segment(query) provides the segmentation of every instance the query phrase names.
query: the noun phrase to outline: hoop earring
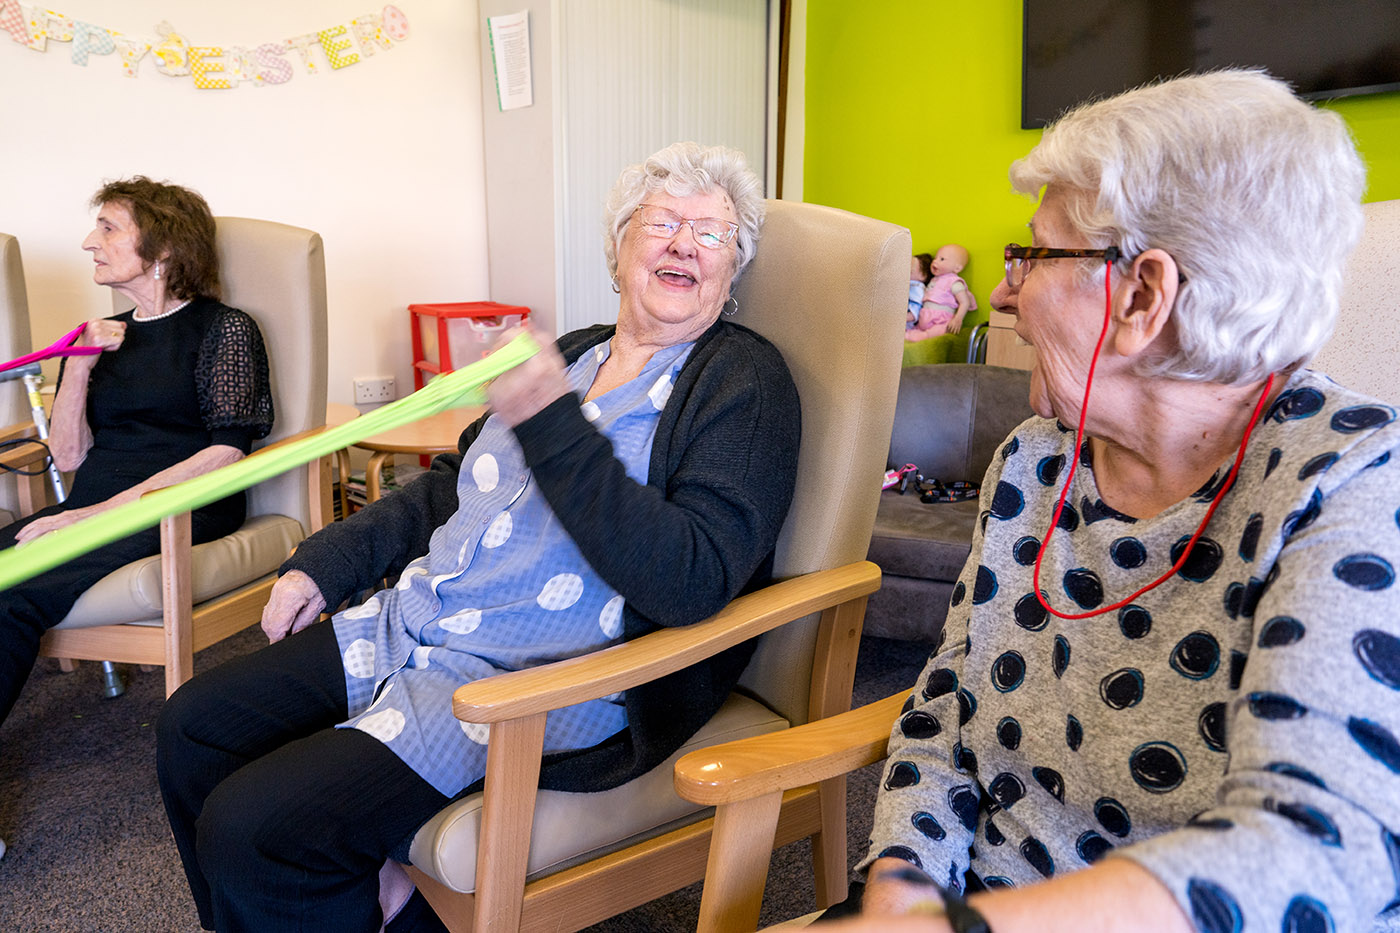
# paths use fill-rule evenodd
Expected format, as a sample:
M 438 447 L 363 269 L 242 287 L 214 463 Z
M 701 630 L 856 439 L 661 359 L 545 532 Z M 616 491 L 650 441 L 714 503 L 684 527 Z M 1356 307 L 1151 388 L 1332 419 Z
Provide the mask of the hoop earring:
M 162 277 L 162 269 L 160 261 L 158 259 L 155 263 L 154 274 L 154 280 L 160 281 Z
M 620 294 L 619 282 L 616 276 L 611 277 L 611 285 L 612 291 L 616 294 Z
M 738 312 L 739 304 L 734 296 L 730 295 L 726 300 L 724 306 L 722 306 L 722 313 L 726 316 L 732 316 Z M 733 302 L 733 306 L 732 310 L 728 309 L 729 302 Z

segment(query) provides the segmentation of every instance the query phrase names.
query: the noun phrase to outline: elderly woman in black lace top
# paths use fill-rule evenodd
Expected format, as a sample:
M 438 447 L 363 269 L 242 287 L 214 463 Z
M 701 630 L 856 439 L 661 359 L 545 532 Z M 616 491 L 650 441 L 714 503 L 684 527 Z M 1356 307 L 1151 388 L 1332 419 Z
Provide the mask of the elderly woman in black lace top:
M 58 468 L 76 472 L 68 500 L 0 529 L 0 550 L 139 498 L 142 494 L 204 474 L 246 456 L 253 441 L 270 433 L 273 417 L 266 353 L 258 326 L 247 314 L 220 304 L 214 220 L 206 201 L 195 191 L 138 177 L 106 184 L 91 200 L 98 211 L 95 228 L 82 243 L 95 262 L 94 279 L 134 301 L 133 311 L 88 322 L 78 345 L 100 347 L 101 354 L 70 357 L 62 370 L 53 406 L 50 447 Z M 158 529 L 153 528 L 101 548 L 0 593 L 0 721 L 10 712 L 34 662 L 42 633 L 63 619 L 79 595 L 107 574 L 129 562 L 159 552 Z M 193 512 L 193 537 L 198 544 L 234 532 L 245 518 L 245 495 L 238 493 Z

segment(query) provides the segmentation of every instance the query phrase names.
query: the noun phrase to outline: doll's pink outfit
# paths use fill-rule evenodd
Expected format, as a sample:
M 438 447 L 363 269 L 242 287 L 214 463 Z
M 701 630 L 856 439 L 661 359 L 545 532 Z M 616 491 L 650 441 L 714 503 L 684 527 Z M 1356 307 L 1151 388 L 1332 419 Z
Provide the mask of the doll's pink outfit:
M 920 321 L 920 325 L 925 327 L 948 323 L 954 316 L 958 303 L 953 287 L 955 283 L 961 283 L 966 291 L 969 302 L 969 310 L 977 310 L 976 300 L 963 279 L 955 273 L 944 273 L 933 277 L 926 287 L 922 302 L 942 306 L 932 310 L 928 316 Z

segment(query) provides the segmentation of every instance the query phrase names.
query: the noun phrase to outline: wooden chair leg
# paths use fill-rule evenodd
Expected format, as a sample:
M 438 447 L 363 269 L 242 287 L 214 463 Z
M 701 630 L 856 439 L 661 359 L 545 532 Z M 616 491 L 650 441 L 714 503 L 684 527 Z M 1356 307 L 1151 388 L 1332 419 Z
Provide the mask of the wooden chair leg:
M 366 470 L 366 503 L 372 503 L 378 500 L 382 494 L 382 473 L 385 462 L 393 463 L 394 454 L 383 451 L 376 451 L 370 455 Z
M 782 799 L 782 791 L 777 792 L 717 807 L 708 858 L 697 930 L 701 933 L 749 933 L 757 928 L 764 890 Z
M 809 722 L 824 719 L 849 710 L 854 681 L 856 660 L 862 631 L 867 597 L 862 596 L 825 611 L 819 626 L 809 710 Z M 848 894 L 846 819 L 846 782 L 845 775 L 819 783 L 818 797 L 821 813 L 821 829 L 812 839 L 816 898 L 818 906 L 824 908 L 845 900 Z
M 514 933 L 520 928 L 531 833 L 542 752 L 546 713 L 538 713 L 533 716 L 491 724 L 484 790 L 485 795 L 477 854 L 477 882 L 475 900 L 477 933 Z
M 334 517 L 334 508 L 332 498 L 332 473 L 331 456 L 327 455 L 307 465 L 306 477 L 310 510 L 308 534 L 314 534 L 332 521 Z M 344 501 L 342 497 L 342 515 L 344 515 Z
M 77 663 L 74 659 L 68 658 L 59 658 L 58 661 L 60 670 L 64 673 L 73 673 L 77 667 Z
M 165 684 L 167 697 L 192 676 L 193 670 L 191 549 L 192 545 L 191 517 L 188 511 L 162 519 L 160 526 L 162 564 L 162 609 L 165 640 Z
M 845 900 L 848 894 L 846 804 L 846 780 L 845 775 L 819 783 L 818 796 L 821 818 L 821 830 L 812 839 L 812 852 L 817 906 L 824 909 Z
M 17 486 L 19 515 L 29 515 L 48 504 L 46 482 L 48 478 L 46 474 L 24 475 L 17 476 Z
M 351 463 L 348 449 L 342 449 L 335 454 L 336 460 L 336 469 L 338 476 L 337 485 L 341 519 L 349 518 L 350 512 L 348 490 Z

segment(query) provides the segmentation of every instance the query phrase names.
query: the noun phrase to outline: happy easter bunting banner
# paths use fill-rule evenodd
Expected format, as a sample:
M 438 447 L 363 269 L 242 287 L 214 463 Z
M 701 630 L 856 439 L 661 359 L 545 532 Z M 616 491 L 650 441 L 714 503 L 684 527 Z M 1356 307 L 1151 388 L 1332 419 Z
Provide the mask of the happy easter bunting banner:
M 13 0 L 0 0 L 0 30 L 16 43 L 43 53 L 51 42 L 68 43 L 72 63 L 85 67 L 93 57 L 114 56 L 126 77 L 137 78 L 145 62 L 150 61 L 155 71 L 167 77 L 189 77 L 196 88 L 203 90 L 230 89 L 247 83 L 257 87 L 287 83 L 297 72 L 296 63 L 307 74 L 318 74 L 324 66 L 336 71 L 356 64 L 382 50 L 390 49 L 410 37 L 409 20 L 397 6 L 385 5 L 378 14 L 367 14 L 316 31 L 250 47 L 192 44 L 168 22 L 159 23 L 152 37 L 131 37 L 106 27 L 74 19 L 54 11 Z

